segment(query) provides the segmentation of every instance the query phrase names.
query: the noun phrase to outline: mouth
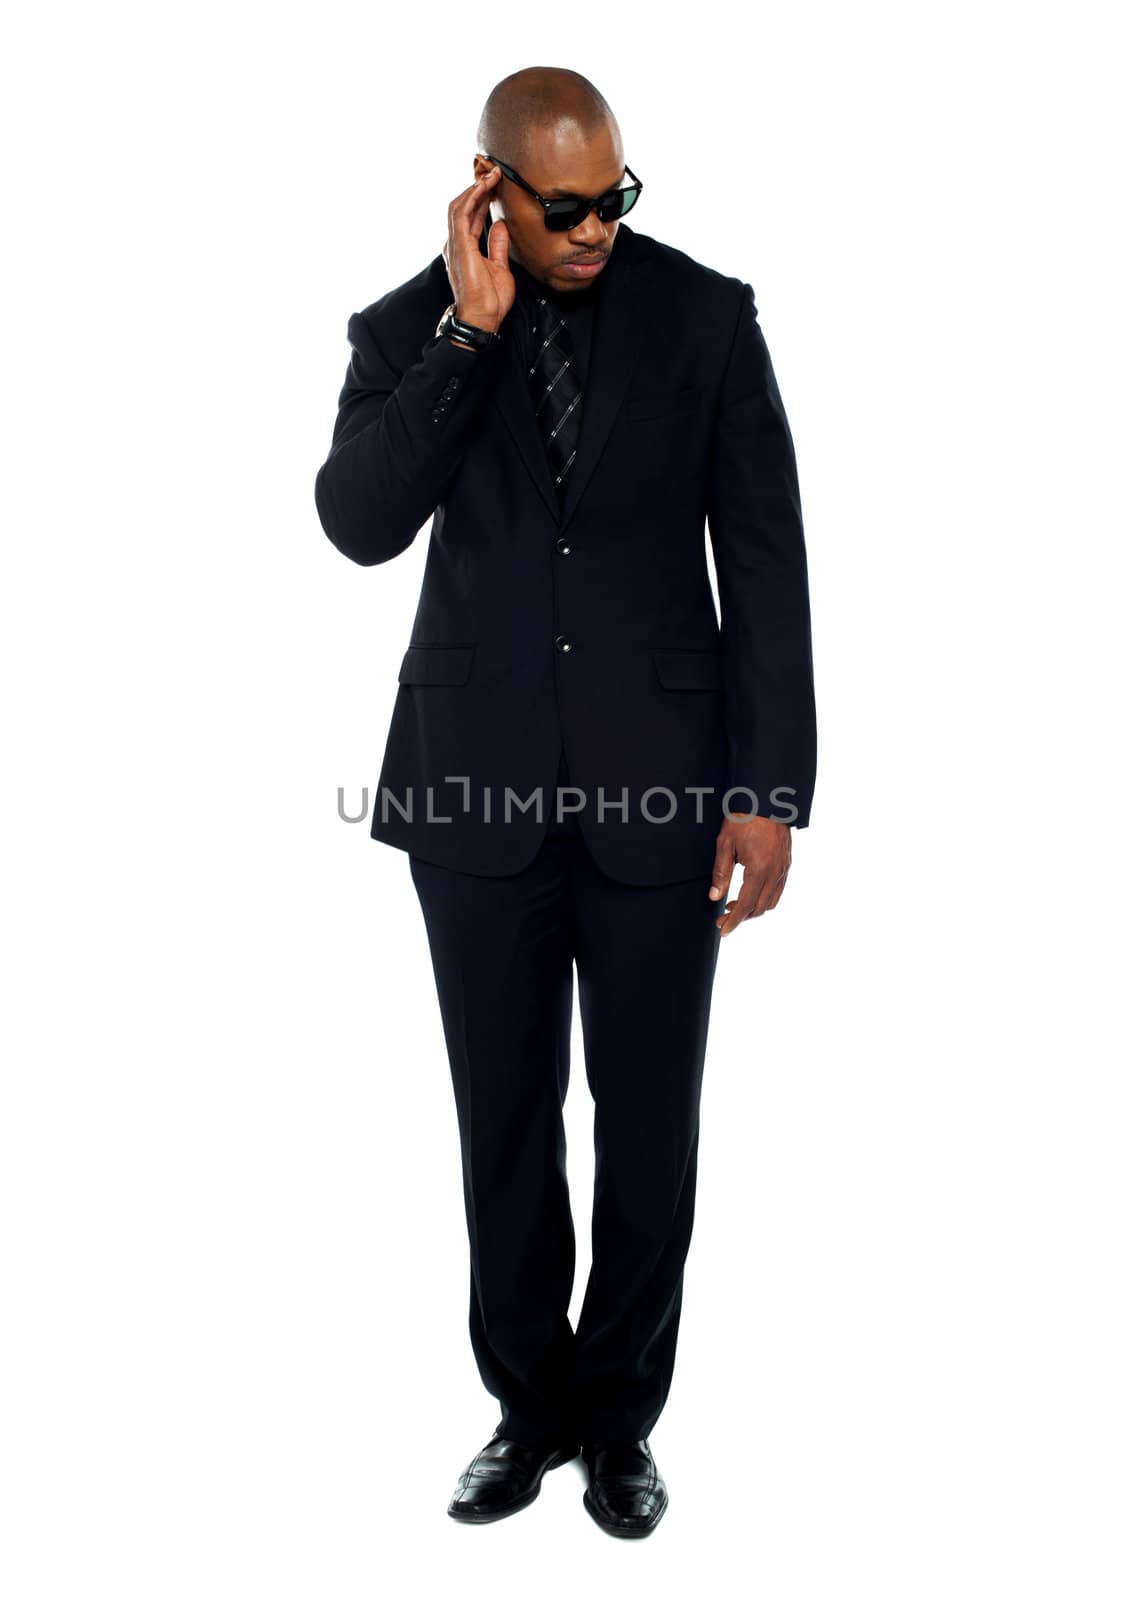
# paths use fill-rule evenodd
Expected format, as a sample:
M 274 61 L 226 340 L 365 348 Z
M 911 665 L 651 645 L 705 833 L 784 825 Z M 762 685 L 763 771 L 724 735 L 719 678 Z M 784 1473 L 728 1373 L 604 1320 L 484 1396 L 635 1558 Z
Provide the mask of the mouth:
M 582 258 L 576 258 L 562 265 L 562 270 L 579 277 L 588 277 L 593 275 L 605 265 L 607 257 L 602 255 L 597 255 L 592 257 Z

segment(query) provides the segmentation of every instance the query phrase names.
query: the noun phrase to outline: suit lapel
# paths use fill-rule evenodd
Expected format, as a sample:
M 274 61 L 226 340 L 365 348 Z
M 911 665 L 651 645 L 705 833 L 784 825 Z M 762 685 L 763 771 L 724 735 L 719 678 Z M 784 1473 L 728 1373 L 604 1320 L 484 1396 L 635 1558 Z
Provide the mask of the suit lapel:
M 640 353 L 647 320 L 643 296 L 646 273 L 637 273 L 633 231 L 624 223 L 620 223 L 598 299 L 593 326 L 591 358 L 584 390 L 583 420 L 563 508 L 559 505 L 533 408 L 518 338 L 503 338 L 506 350 L 489 397 L 504 419 L 529 474 L 561 529 L 571 520 L 598 461 Z M 478 239 L 481 252 L 486 254 L 486 229 Z

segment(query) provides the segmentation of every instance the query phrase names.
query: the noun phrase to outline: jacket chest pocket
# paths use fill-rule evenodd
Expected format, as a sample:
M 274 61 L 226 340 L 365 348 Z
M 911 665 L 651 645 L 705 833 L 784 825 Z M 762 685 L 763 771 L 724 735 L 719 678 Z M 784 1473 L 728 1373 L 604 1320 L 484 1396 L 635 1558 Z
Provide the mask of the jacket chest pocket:
M 671 393 L 651 392 L 627 397 L 618 414 L 620 421 L 630 422 L 675 416 L 698 411 L 704 406 L 705 389 L 702 385 L 685 386 Z

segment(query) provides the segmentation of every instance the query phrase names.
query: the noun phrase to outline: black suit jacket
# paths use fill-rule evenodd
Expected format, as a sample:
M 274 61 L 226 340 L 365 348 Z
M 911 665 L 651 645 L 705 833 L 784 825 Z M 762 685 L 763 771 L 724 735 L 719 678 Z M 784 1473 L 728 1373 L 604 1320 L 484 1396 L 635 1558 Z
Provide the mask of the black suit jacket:
M 322 526 L 338 550 L 362 566 L 382 563 L 404 551 L 433 516 L 418 610 L 399 668 L 399 685 L 373 809 L 371 836 L 439 864 L 483 875 L 513 874 L 531 861 L 548 827 L 561 748 L 584 805 L 577 818 L 595 860 L 610 877 L 633 885 L 662 883 L 710 873 L 724 806 L 807 825 L 815 773 L 815 721 L 805 544 L 792 439 L 749 284 L 714 270 L 622 222 L 601 279 L 579 446 L 562 510 L 558 504 L 516 340 L 505 326 L 491 350 L 473 353 L 433 334 L 453 296 L 441 252 L 423 271 L 348 320 L 351 355 L 329 454 L 316 476 L 315 499 Z M 712 541 L 721 613 L 719 623 L 706 567 L 705 526 Z

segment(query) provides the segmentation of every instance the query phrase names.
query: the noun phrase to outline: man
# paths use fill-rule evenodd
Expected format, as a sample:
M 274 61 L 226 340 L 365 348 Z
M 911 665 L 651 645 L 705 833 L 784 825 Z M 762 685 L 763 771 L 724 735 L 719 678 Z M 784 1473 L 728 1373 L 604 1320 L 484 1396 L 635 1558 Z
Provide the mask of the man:
M 433 516 L 425 574 L 385 752 L 371 836 L 406 851 L 425 920 L 457 1104 L 471 1261 L 470 1333 L 482 1380 L 502 1408 L 495 1434 L 462 1474 L 449 1513 L 464 1522 L 488 1522 L 531 1503 L 546 1471 L 583 1453 L 588 1511 L 610 1534 L 649 1535 L 669 1502 L 648 1441 L 670 1389 L 695 1197 L 701 1079 L 719 939 L 778 904 L 790 866 L 790 827 L 807 825 L 814 779 L 815 739 L 806 561 L 793 444 L 749 284 L 706 267 L 621 221 L 640 193 L 611 110 L 588 79 L 566 69 L 528 68 L 497 84 L 482 113 L 473 183 L 449 204 L 447 243 L 425 270 L 348 321 L 352 352 L 329 455 L 316 477 L 316 507 L 330 540 L 361 566 L 391 560 Z M 596 1168 L 590 1277 L 576 1330 L 567 1319 L 576 1265 L 562 1117 L 576 970 L 588 1081 L 594 1098 Z M 714 550 L 721 614 L 719 626 L 705 563 L 705 525 Z M 701 205 L 717 180 L 702 170 L 693 197 Z M 744 872 L 735 900 L 725 900 L 737 862 Z

